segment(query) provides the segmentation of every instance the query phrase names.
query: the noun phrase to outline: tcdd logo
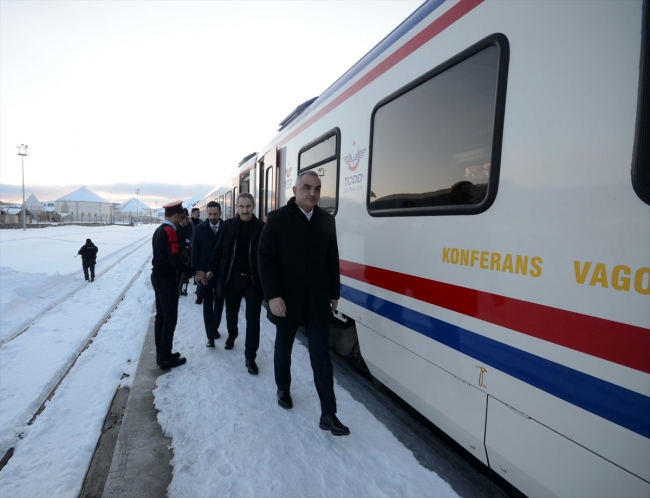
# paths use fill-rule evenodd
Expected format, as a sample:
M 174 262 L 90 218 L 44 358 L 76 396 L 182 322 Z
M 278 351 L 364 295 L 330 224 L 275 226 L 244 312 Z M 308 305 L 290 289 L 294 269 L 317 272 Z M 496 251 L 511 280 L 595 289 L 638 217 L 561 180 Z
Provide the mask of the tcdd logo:
M 361 174 L 357 174 L 345 178 L 344 181 L 345 185 L 353 185 L 359 183 L 363 180 L 363 175 Z
M 359 165 L 361 159 L 365 153 L 366 149 L 357 149 L 357 153 L 353 156 L 349 154 L 343 158 L 348 167 L 351 171 L 355 171 Z M 356 142 L 352 144 L 354 145 L 356 143 Z

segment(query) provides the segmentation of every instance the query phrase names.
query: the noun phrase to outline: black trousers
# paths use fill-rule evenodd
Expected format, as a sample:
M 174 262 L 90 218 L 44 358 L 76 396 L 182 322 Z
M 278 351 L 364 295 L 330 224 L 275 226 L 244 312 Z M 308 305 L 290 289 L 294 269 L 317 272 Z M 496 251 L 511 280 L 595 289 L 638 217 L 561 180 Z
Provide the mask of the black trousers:
M 306 329 L 310 359 L 315 384 L 321 404 L 322 415 L 333 414 L 337 412 L 333 383 L 333 369 L 329 349 L 329 327 L 317 327 L 307 322 Z M 276 326 L 276 335 L 274 357 L 274 365 L 276 385 L 279 390 L 290 391 L 291 375 L 290 370 L 292 349 L 295 338 L 297 327 Z
M 151 280 L 155 293 L 156 310 L 155 325 L 155 342 L 157 354 L 163 359 L 169 359 L 171 356 L 174 333 L 177 322 L 179 297 L 177 283 L 175 276 L 167 277 L 162 276 L 151 273 Z
M 254 360 L 259 347 L 261 306 L 263 299 L 263 293 L 260 286 L 254 285 L 249 275 L 244 276 L 239 273 L 232 272 L 224 291 L 226 310 L 226 316 L 228 335 L 234 338 L 238 336 L 238 316 L 242 297 L 246 302 L 246 329 L 245 358 Z
M 204 324 L 207 338 L 210 340 L 214 340 L 215 334 L 217 332 L 221 322 L 224 300 L 217 297 L 215 290 L 216 282 L 216 278 L 213 277 L 206 286 L 200 283 L 197 288 L 197 296 L 200 296 L 203 300 L 203 312 Z
M 82 265 L 84 273 L 85 279 L 89 281 L 89 269 L 90 271 L 90 278 L 94 279 L 95 277 L 95 262 L 92 262 L 82 261 Z

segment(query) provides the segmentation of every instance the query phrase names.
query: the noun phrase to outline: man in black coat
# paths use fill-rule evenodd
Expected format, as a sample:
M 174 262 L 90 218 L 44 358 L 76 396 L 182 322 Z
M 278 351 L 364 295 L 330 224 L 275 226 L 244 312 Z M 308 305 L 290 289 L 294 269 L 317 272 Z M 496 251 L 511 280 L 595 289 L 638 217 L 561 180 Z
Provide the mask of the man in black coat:
M 206 276 L 202 270 L 194 270 L 182 261 L 177 231 L 177 227 L 184 214 L 181 201 L 176 201 L 163 206 L 165 210 L 165 221 L 156 229 L 152 238 L 152 248 L 153 252 L 152 263 L 151 280 L 155 293 L 156 312 L 154 328 L 157 357 L 157 362 L 162 370 L 176 367 L 183 364 L 187 361 L 178 353 L 172 353 L 173 338 L 177 322 L 179 297 L 177 279 L 177 272 L 202 279 Z
M 221 208 L 218 202 L 211 201 L 206 205 L 208 219 L 196 226 L 193 240 L 192 259 L 192 266 L 195 270 L 208 271 L 213 254 L 223 222 L 220 220 Z M 218 330 L 221 321 L 223 306 L 223 299 L 217 299 L 215 295 L 216 277 L 204 285 L 200 281 L 198 292 L 202 299 L 204 324 L 208 340 L 205 347 L 215 347 L 214 340 L 220 337 Z
M 86 281 L 90 280 L 90 282 L 94 282 L 95 275 L 96 255 L 97 257 L 98 248 L 92 243 L 91 239 L 87 239 L 85 245 L 80 248 L 78 254 L 82 256 L 82 265 L 85 278 Z M 89 276 L 89 269 L 90 271 L 90 279 Z
M 206 278 L 209 279 L 216 275 L 216 291 L 218 296 L 225 299 L 228 336 L 224 347 L 227 351 L 233 349 L 235 340 L 238 335 L 238 316 L 242 298 L 246 299 L 246 333 L 245 350 L 246 366 L 250 374 L 256 375 L 259 371 L 256 361 L 256 354 L 259 346 L 260 326 L 260 316 L 263 294 L 259 276 L 257 254 L 260 235 L 265 224 L 253 215 L 255 203 L 254 198 L 250 193 L 240 193 L 236 201 L 237 217 L 227 220 L 223 224 L 222 232 L 218 239 Z
M 200 209 L 195 207 L 191 209 L 191 220 L 190 220 L 194 227 L 195 229 L 202 221 L 200 218 Z
M 329 326 L 331 319 L 331 312 L 336 310 L 340 293 L 339 257 L 334 217 L 318 207 L 321 185 L 320 179 L 314 170 L 308 170 L 299 175 L 293 188 L 294 196 L 287 205 L 269 213 L 259 246 L 259 268 L 264 294 L 269 304 L 269 320 L 276 325 L 274 362 L 278 401 L 281 407 L 288 409 L 293 407 L 290 391 L 291 378 L 290 369 L 292 348 L 298 326 L 305 325 L 314 380 L 321 404 L 320 429 L 329 430 L 334 435 L 347 435 L 351 432 L 336 417 L 336 402 L 333 385 L 333 371 L 329 350 Z

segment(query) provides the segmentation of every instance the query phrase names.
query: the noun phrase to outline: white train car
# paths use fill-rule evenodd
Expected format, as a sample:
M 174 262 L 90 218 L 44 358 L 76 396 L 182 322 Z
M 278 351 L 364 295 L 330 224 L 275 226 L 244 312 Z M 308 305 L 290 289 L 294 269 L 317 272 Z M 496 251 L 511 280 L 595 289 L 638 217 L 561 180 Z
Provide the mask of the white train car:
M 354 321 L 361 352 L 372 374 L 487 465 L 529 496 L 650 497 L 650 89 L 648 55 L 648 5 L 640 1 L 532 1 L 432 0 L 425 3 L 319 97 L 298 108 L 282 124 L 280 132 L 259 154 L 244 159 L 232 181 L 223 186 L 223 202 L 231 202 L 241 190 L 255 193 L 259 217 L 288 201 L 297 173 L 315 167 L 322 179 L 321 207 L 336 215 L 342 275 L 340 312 Z

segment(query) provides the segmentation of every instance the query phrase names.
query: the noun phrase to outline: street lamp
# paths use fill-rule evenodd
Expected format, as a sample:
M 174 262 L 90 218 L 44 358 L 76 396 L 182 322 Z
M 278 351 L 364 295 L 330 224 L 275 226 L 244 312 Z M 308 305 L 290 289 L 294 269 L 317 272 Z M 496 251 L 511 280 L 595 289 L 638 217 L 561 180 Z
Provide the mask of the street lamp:
M 139 207 L 138 194 L 139 196 L 140 189 L 136 189 L 135 191 L 136 195 L 136 222 L 139 212 Z
M 23 203 L 22 208 L 23 228 L 24 232 L 26 229 L 26 222 L 25 199 L 24 176 L 24 157 L 28 155 L 28 146 L 23 144 L 19 145 L 21 146 L 17 146 L 17 154 L 22 156 L 22 185 Z

